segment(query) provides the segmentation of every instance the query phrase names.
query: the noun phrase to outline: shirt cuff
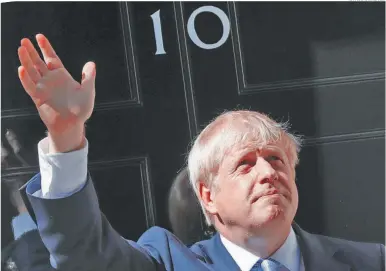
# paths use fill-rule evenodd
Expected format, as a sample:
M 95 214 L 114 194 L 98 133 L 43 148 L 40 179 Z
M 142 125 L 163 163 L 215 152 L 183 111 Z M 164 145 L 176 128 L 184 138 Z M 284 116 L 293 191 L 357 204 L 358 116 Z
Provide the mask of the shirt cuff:
M 22 235 L 30 231 L 38 229 L 37 228 L 37 226 L 32 219 L 28 212 L 25 212 L 17 216 L 12 219 L 12 228 L 14 237 L 14 241 L 15 240 L 19 239 Z
M 84 148 L 72 152 L 49 154 L 49 150 L 48 136 L 38 143 L 39 162 L 41 175 L 41 191 L 37 191 L 36 195 L 48 199 L 53 199 L 66 197 L 79 191 L 86 184 L 87 176 L 87 166 L 88 144 L 87 140 Z

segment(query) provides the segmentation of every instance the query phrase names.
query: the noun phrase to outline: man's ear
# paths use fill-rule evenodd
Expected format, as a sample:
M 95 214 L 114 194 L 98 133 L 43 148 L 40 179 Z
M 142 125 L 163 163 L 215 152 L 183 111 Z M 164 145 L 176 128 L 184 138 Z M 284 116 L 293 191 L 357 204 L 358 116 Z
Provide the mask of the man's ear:
M 200 198 L 202 203 L 206 210 L 208 212 L 213 215 L 216 215 L 217 213 L 217 209 L 215 204 L 213 200 L 214 199 L 214 195 L 211 189 L 204 183 L 200 181 L 198 189 Z

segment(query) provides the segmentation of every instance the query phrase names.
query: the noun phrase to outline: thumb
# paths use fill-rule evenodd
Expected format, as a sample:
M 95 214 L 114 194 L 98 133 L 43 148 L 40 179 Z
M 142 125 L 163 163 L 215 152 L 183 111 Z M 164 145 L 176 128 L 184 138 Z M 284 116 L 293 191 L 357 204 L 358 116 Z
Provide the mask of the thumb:
M 95 88 L 96 67 L 96 66 L 94 62 L 87 62 L 84 66 L 82 72 L 82 79 L 81 84 L 83 89 L 91 89 Z

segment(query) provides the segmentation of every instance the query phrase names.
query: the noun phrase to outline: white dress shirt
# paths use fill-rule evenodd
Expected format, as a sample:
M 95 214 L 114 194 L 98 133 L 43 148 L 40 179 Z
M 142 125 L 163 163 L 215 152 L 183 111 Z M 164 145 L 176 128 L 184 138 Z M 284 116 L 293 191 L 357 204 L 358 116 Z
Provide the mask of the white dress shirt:
M 289 235 L 284 243 L 270 258 L 271 258 L 279 262 L 291 271 L 304 271 L 304 265 L 301 254 L 300 250 L 294 230 L 291 228 Z M 240 268 L 241 271 L 250 271 L 253 266 L 260 258 L 256 256 L 250 252 L 239 246 L 233 243 L 221 235 L 220 234 L 220 238 L 223 244 L 234 260 Z
M 84 148 L 73 152 L 49 154 L 48 151 L 48 138 L 46 137 L 38 143 L 38 149 L 41 178 L 41 190 L 36 192 L 35 196 L 52 199 L 66 197 L 80 190 L 85 184 L 87 180 L 87 170 L 88 142 L 86 139 L 86 144 Z
M 85 184 L 87 180 L 87 167 L 88 145 L 87 140 L 85 147 L 76 151 L 65 153 L 48 154 L 48 138 L 45 138 L 39 142 L 38 147 L 39 160 L 41 176 L 41 190 L 37 191 L 34 195 L 39 197 L 53 199 L 66 197 L 80 190 Z M 301 256 L 300 251 L 293 228 L 283 246 L 271 257 L 285 266 L 291 271 L 304 271 L 304 265 Z M 222 236 L 220 236 L 225 247 L 238 265 L 242 271 L 249 271 L 252 267 L 259 259 L 258 257 L 231 242 Z

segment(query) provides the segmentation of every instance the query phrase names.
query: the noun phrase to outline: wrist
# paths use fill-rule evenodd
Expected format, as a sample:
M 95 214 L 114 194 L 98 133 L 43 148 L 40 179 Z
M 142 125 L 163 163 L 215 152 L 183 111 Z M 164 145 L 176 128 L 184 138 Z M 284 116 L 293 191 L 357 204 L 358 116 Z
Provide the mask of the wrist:
M 80 125 L 77 125 L 65 131 L 60 133 L 56 133 L 48 132 L 49 150 L 49 154 L 59 153 L 63 153 L 75 151 L 83 148 L 86 142 L 85 137 L 85 131 L 84 124 Z

